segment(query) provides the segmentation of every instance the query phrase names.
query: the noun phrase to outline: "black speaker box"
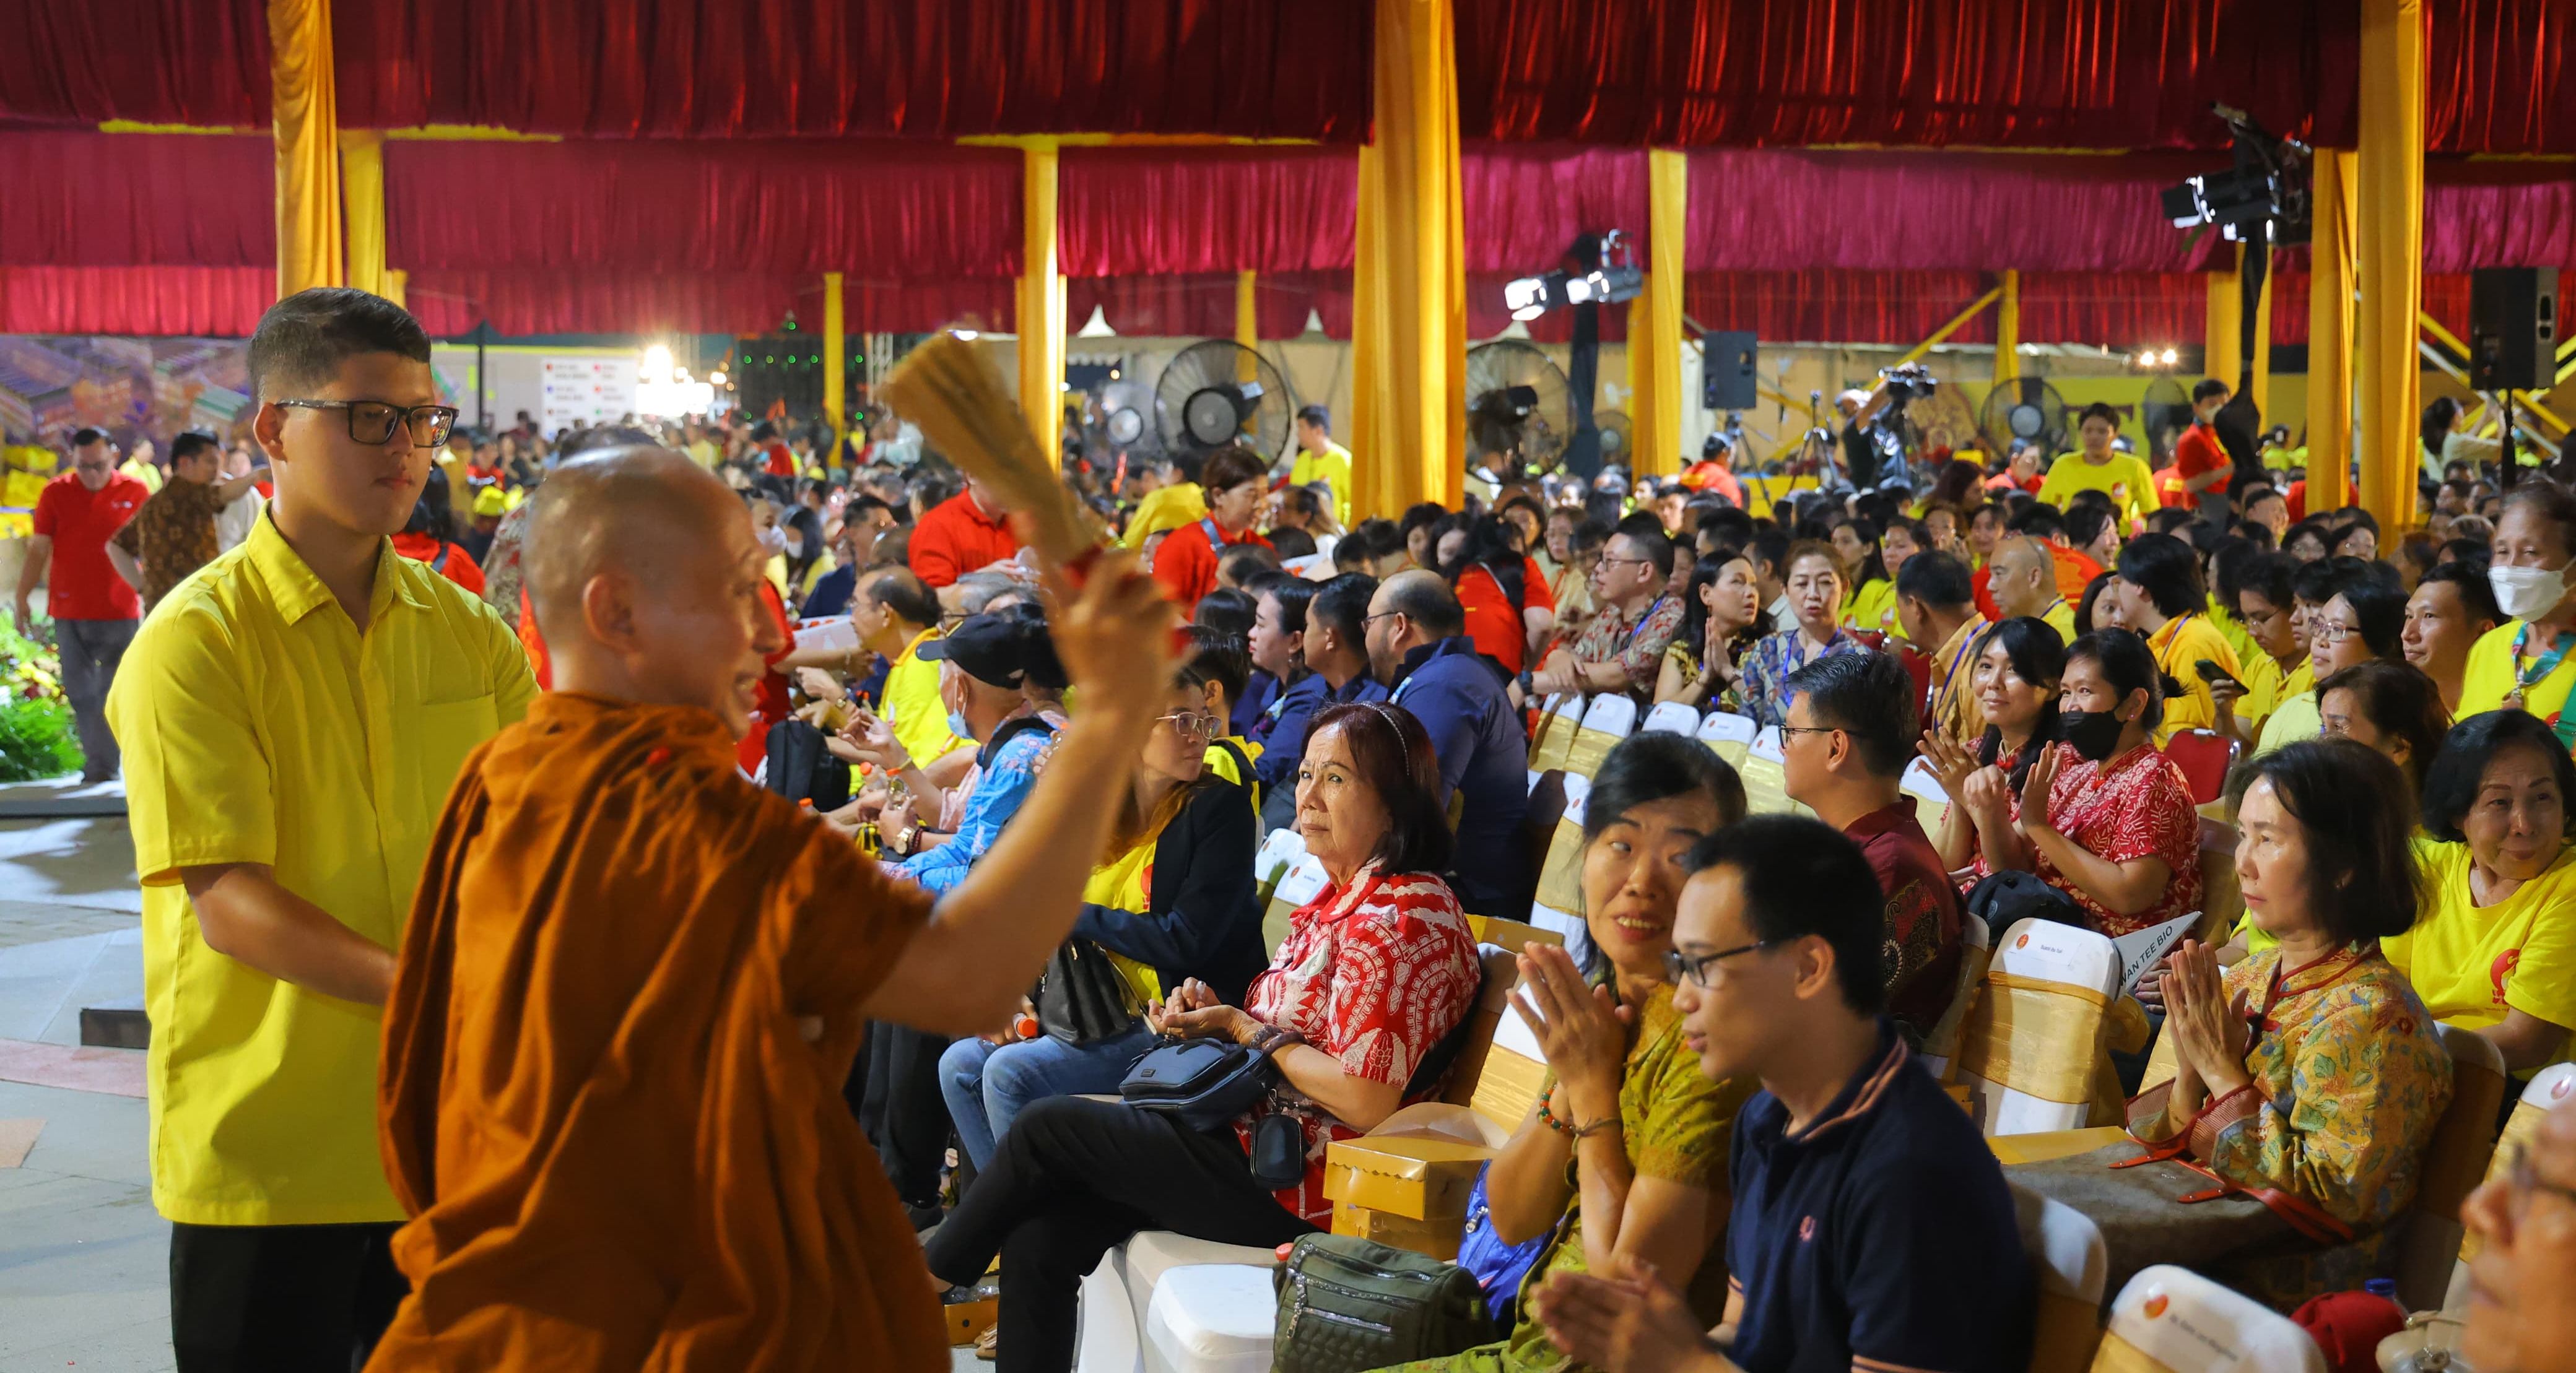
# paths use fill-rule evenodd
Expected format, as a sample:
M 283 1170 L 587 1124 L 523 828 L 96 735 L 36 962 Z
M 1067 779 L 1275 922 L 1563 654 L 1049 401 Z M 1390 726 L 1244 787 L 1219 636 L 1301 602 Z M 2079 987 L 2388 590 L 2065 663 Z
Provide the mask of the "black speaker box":
M 2477 390 L 2547 390 L 2555 384 L 2558 328 L 2558 269 L 2541 267 L 2480 268 L 2473 272 L 2468 343 L 2471 386 Z
M 1757 340 L 1753 331 L 1711 331 L 1703 334 L 1703 407 L 1710 411 L 1751 409 L 1757 404 L 1756 387 Z

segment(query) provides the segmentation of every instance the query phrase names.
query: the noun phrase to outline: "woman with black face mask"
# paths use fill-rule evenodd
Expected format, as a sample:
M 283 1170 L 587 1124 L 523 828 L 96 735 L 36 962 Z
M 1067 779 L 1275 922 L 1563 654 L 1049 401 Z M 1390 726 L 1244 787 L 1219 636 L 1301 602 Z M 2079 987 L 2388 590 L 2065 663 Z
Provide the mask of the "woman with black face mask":
M 2027 869 L 2070 895 L 2102 933 L 2116 937 L 2172 920 L 2197 908 L 2202 888 L 2198 866 L 2198 816 L 2182 773 L 2150 742 L 2163 710 L 2162 675 L 2147 644 L 2133 632 L 2115 629 L 2084 635 L 2069 649 L 2060 691 L 2059 744 L 2035 758 L 2024 781 L 2017 825 L 1990 845 L 1992 867 Z

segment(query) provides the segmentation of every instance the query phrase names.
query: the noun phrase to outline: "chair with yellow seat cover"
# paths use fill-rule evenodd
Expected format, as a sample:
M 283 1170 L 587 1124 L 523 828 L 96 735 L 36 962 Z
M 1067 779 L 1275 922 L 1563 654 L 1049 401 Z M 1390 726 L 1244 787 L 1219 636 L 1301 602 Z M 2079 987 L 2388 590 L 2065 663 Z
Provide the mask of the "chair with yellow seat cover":
M 1594 775 L 1609 751 L 1633 732 L 1637 721 L 1637 708 L 1634 699 L 1623 694 L 1612 693 L 1594 697 L 1586 707 L 1579 728 L 1575 730 L 1561 767 L 1570 775 L 1588 778 Z
M 2327 1365 L 2315 1342 L 2293 1321 L 2249 1298 L 2179 1266 L 2155 1265 L 2136 1273 L 2113 1302 L 2109 1321 L 2091 1365 L 2092 1373 L 2326 1373 Z
M 2108 1273 L 2107 1248 L 2098 1227 L 2075 1208 L 2008 1181 L 2023 1245 L 2037 1279 L 2029 1373 L 2082 1373 L 2089 1368 L 2101 1336 L 2100 1312 Z
M 2485 1174 L 2489 1180 L 2504 1174 L 2511 1167 L 2515 1149 L 2529 1145 L 2545 1114 L 2576 1098 L 2576 1063 L 2562 1062 L 2536 1071 L 2523 1089 L 2495 1142 Z M 2458 1259 L 2442 1309 L 2455 1312 L 2465 1311 L 2467 1266 L 2483 1247 L 2477 1234 L 2466 1233 L 2459 1246 Z
M 1758 732 L 1755 722 L 1746 716 L 1724 712 L 1716 712 L 1704 717 L 1695 736 L 1731 766 L 1741 768 L 1747 753 Z
M 1961 1026 L 1954 1079 L 1969 1086 L 1971 1107 L 1987 1136 L 2075 1129 L 2086 1124 L 2106 1016 L 2121 966 L 2111 939 L 2092 931 L 2049 921 L 2025 918 L 2009 928 L 1996 948 L 1981 987 Z

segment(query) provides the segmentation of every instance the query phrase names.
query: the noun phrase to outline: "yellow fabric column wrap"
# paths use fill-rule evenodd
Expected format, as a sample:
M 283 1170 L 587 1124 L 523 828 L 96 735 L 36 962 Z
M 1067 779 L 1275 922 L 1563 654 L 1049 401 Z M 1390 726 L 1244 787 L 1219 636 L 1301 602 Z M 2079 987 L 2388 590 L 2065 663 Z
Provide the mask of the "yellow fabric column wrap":
M 1243 347 L 1257 352 L 1259 343 L 1256 289 L 1257 271 L 1244 270 L 1237 273 L 1236 286 L 1235 341 Z M 1249 368 L 1249 359 L 1244 364 Z
M 382 134 L 374 130 L 342 130 L 337 137 L 341 161 L 342 199 L 346 236 L 345 258 L 347 285 L 392 299 L 386 260 L 386 217 Z
M 1018 401 L 1042 452 L 1052 458 L 1057 452 L 1062 413 L 1065 364 L 1065 288 L 1057 269 L 1057 207 L 1059 152 L 1056 143 L 1040 140 L 1024 147 L 1024 263 L 1017 296 Z
M 2347 474 L 2351 459 L 2356 227 L 2353 191 L 2356 157 L 2351 150 L 2319 149 L 2313 164 L 2311 283 L 2306 410 L 2307 500 L 2309 510 L 2332 511 L 2348 503 Z
M 833 444 L 825 465 L 830 469 L 840 466 L 841 439 L 845 432 L 845 354 L 844 275 L 839 272 L 826 272 L 823 277 L 823 374 L 822 407 L 834 433 Z
M 2271 316 L 2277 261 L 2267 271 L 2258 297 L 2249 388 L 2252 400 L 2266 427 L 2272 422 L 2269 400 L 2271 349 Z
M 1355 484 L 1355 516 L 1395 516 L 1412 503 L 1429 501 L 1455 508 L 1463 497 L 1466 317 L 1464 301 L 1463 228 L 1453 15 L 1450 0 L 1376 0 L 1373 141 L 1360 152 L 1353 345 Z
M 1633 451 L 1630 457 L 1636 475 L 1666 475 L 1679 471 L 1682 409 L 1681 356 L 1688 166 L 1687 155 L 1676 150 L 1649 150 L 1649 259 L 1641 293 L 1630 302 L 1627 345 Z
M 329 0 L 268 0 L 266 11 L 271 40 L 273 130 L 276 156 L 277 238 L 280 298 L 308 288 L 346 284 L 330 9 Z
M 2002 283 L 1996 325 L 1996 346 L 1993 377 L 1996 385 L 2016 381 L 2020 375 L 2017 350 L 2019 341 L 2018 289 L 2018 273 L 2012 269 L 2001 273 Z
M 407 307 L 407 271 L 390 269 L 385 273 L 386 283 L 385 298 L 398 305 Z
M 2226 271 L 2205 273 L 2207 295 L 2203 376 L 2225 381 L 2232 390 L 2238 385 L 2243 364 L 2241 344 L 2242 308 L 2240 279 L 2237 271 L 2232 268 Z M 2191 386 L 2187 381 L 2184 386 L 2187 393 Z
M 2355 181 L 2357 340 L 2355 381 L 2361 504 L 2390 532 L 2412 529 L 2416 504 L 2420 310 L 2424 154 L 2426 141 L 2427 15 L 2422 0 L 2362 0 L 2359 139 Z

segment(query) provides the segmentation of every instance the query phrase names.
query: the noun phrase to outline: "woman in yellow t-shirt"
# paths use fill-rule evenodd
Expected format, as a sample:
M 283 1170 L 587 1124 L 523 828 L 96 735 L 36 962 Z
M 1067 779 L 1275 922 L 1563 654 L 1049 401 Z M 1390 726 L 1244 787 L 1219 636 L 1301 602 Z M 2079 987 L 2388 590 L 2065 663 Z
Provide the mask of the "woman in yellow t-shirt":
M 1208 743 L 1224 731 L 1224 717 L 1209 709 L 1204 654 L 1181 668 L 1162 715 L 1137 759 L 1107 850 L 1086 885 L 1073 936 L 1048 969 L 1053 977 L 1072 960 L 1104 958 L 1118 970 L 1137 1011 L 1189 978 L 1200 979 L 1229 1001 L 1237 1001 L 1267 963 L 1252 875 L 1259 823 L 1241 788 L 1205 772 Z M 1155 1037 L 1140 1014 L 1119 1032 L 1089 1037 L 1040 1013 L 1040 1035 L 1023 1040 L 962 1039 L 940 1059 L 940 1085 L 969 1158 L 982 1169 L 1019 1112 L 1040 1097 L 1115 1091 L 1127 1068 Z
M 2237 656 L 2221 632 L 2208 621 L 2199 561 L 2188 543 L 2171 535 L 2149 533 L 2129 542 L 2120 552 L 2113 594 L 2119 596 L 2121 623 L 2145 638 L 2161 673 L 2182 689 L 2165 697 L 2163 719 L 2152 735 L 2158 747 L 2181 731 L 2211 726 L 2217 714 L 2210 684 L 2221 674 L 2232 677 L 2239 672 Z M 2209 662 L 2218 672 L 2204 675 L 2198 664 Z
M 1896 628 L 1894 582 L 1885 563 L 1882 532 L 1875 521 L 1865 516 L 1847 516 L 1833 524 L 1830 538 L 1848 590 L 1841 608 L 1840 623 L 1848 629 L 1893 634 Z
M 2238 684 L 2213 683 L 2213 703 L 2219 714 L 2212 728 L 2249 746 L 2286 696 L 2290 675 L 2308 669 L 2304 622 L 2297 616 L 2293 590 L 2295 561 L 2278 553 L 2258 553 L 2251 557 L 2222 561 L 2221 599 L 2234 606 L 2254 652 L 2239 655 Z
M 2434 842 L 2423 849 L 2428 901 L 2415 929 L 2384 943 L 2385 955 L 2405 973 L 2438 1020 L 2476 1031 L 2496 1043 L 2509 1070 L 2520 1076 L 2568 1057 L 2570 1029 L 2576 1026 L 2576 856 L 2571 856 L 2569 798 L 2576 793 L 2576 763 L 2546 724 L 2524 711 L 2491 711 L 2454 726 L 2425 777 L 2423 821 Z
M 2529 481 L 2517 485 L 2505 501 L 2493 541 L 2488 577 L 2502 613 L 2513 618 L 2482 637 L 2470 650 L 2465 667 L 2458 713 L 2463 717 L 2512 705 L 2555 725 L 2576 682 L 2576 588 L 2569 587 L 2570 560 L 2576 560 L 2576 496 L 2551 481 Z
M 2308 668 L 2311 679 L 2319 683 L 2368 662 L 2404 663 L 2402 638 L 2405 598 L 2398 589 L 2369 578 L 2354 578 L 2333 593 L 2311 618 Z M 2284 698 L 2261 732 L 2256 754 L 2267 753 L 2322 732 L 2322 688 Z
M 2120 425 L 2119 413 L 2107 403 L 2097 402 L 2082 410 L 2078 425 L 2081 451 L 2058 456 L 2041 483 L 2037 499 L 2063 511 L 2077 491 L 2100 490 L 2111 496 L 2114 507 L 2128 518 L 2144 522 L 2159 506 L 2151 470 L 2139 456 L 2117 452 L 2113 447 Z

